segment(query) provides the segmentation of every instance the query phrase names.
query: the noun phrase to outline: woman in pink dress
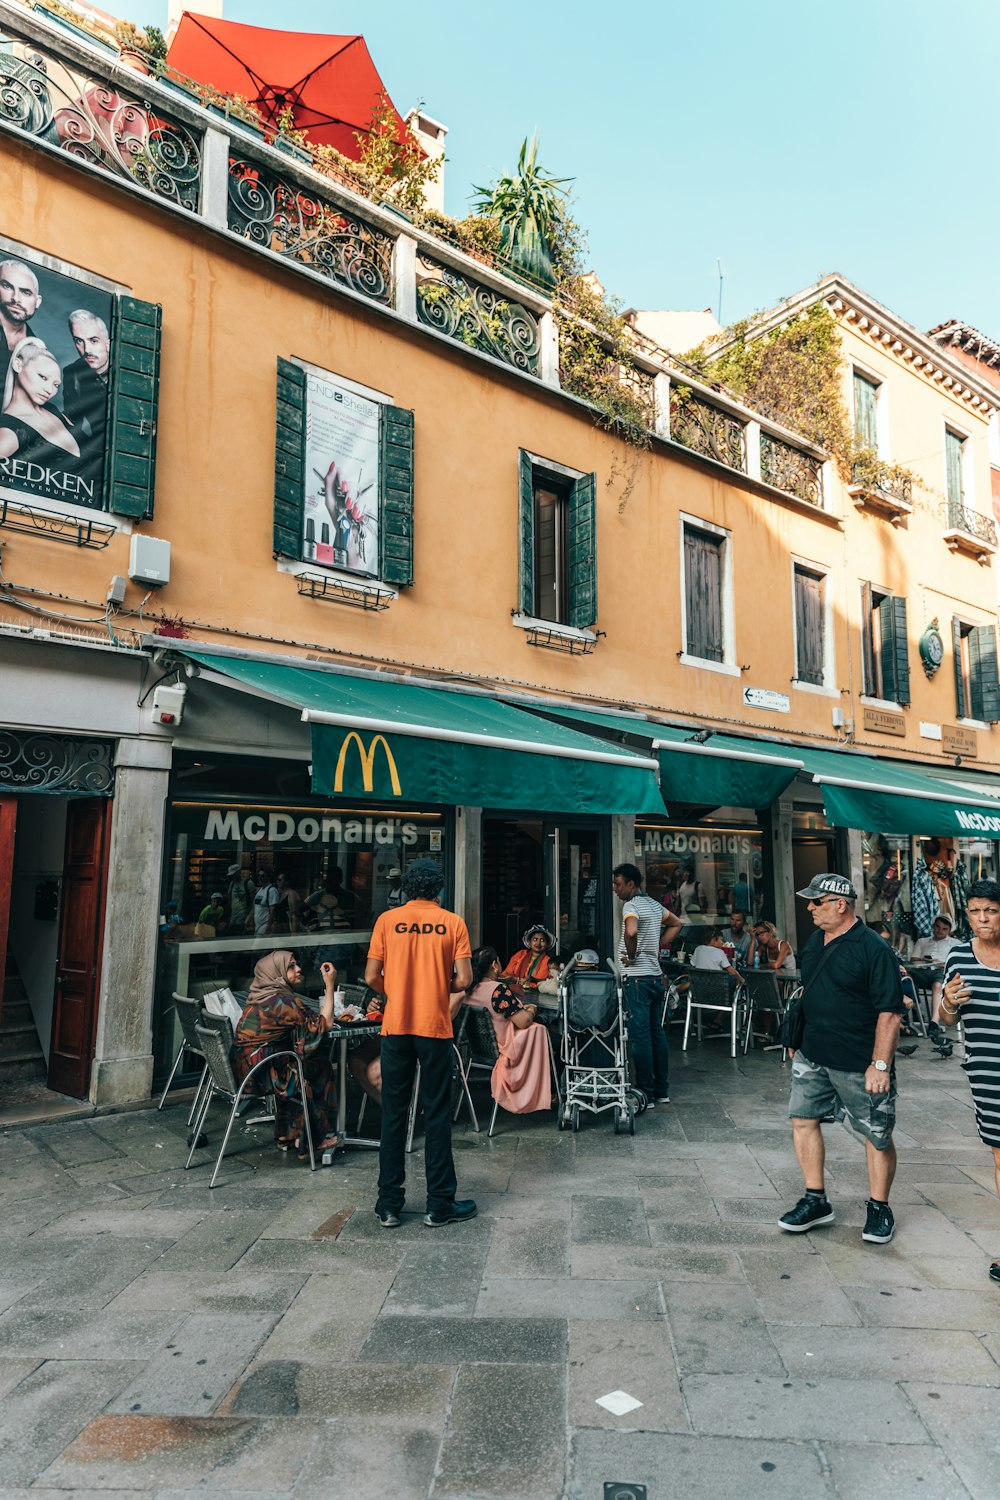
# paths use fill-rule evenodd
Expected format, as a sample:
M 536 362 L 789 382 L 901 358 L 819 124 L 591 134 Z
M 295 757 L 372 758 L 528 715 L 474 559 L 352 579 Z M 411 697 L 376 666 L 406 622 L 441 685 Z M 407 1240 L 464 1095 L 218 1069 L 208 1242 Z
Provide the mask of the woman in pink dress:
M 483 946 L 472 955 L 473 978 L 466 997 L 466 1004 L 487 1009 L 492 1020 L 500 1053 L 491 1077 L 491 1096 L 506 1111 L 517 1114 L 549 1109 L 552 1102 L 549 1043 L 545 1027 L 536 1021 L 538 1005 L 522 1001 L 516 986 L 501 980 L 501 965 L 495 948 Z

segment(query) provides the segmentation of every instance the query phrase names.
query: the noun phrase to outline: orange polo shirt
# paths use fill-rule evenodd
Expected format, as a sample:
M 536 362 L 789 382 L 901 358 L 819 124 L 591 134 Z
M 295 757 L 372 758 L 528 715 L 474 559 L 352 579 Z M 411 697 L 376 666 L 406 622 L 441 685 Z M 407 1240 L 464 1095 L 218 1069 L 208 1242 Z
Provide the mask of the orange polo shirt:
M 382 964 L 386 1002 L 382 1035 L 414 1035 L 436 1038 L 452 1038 L 450 998 L 455 961 L 471 958 L 471 946 L 466 924 L 457 914 L 444 910 L 434 901 L 412 900 L 377 917 L 367 957 Z

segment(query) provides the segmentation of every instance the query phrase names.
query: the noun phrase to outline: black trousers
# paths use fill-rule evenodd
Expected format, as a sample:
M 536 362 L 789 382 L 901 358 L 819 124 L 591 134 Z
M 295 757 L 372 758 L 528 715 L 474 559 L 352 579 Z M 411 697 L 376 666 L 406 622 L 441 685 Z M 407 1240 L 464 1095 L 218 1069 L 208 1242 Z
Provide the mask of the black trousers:
M 455 1200 L 457 1184 L 451 1144 L 453 1055 L 453 1040 L 409 1035 L 395 1035 L 381 1038 L 382 1122 L 379 1157 L 378 1208 L 398 1213 L 403 1208 L 405 1193 L 405 1149 L 408 1113 L 416 1067 L 420 1063 L 420 1099 L 425 1119 L 425 1165 L 428 1213 L 445 1208 Z

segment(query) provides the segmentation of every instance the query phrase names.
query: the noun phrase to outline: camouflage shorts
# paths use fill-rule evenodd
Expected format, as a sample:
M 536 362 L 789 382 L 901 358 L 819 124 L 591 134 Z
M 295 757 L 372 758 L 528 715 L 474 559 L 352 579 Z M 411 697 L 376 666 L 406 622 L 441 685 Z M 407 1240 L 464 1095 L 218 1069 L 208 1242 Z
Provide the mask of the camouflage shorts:
M 867 1140 L 879 1151 L 888 1150 L 892 1143 L 896 1101 L 895 1072 L 891 1071 L 889 1093 L 872 1096 L 865 1091 L 864 1073 L 830 1069 L 814 1064 L 799 1051 L 792 1061 L 792 1079 L 788 1112 L 791 1118 L 821 1120 L 830 1115 Z

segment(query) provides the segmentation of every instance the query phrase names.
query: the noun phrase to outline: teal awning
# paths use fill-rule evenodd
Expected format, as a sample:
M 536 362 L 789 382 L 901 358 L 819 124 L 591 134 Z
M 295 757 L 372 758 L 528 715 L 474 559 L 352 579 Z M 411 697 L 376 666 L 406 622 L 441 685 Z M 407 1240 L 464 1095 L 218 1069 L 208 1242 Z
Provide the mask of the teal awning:
M 577 722 L 599 734 L 648 744 L 659 760 L 661 792 L 668 806 L 673 803 L 760 808 L 769 806 L 795 778 L 800 765 L 765 741 L 742 740 L 737 737 L 713 734 L 707 742 L 699 743 L 692 738 L 695 730 L 681 729 L 636 716 L 554 706 L 544 708 L 545 715 L 567 723 Z
M 316 668 L 185 649 L 184 655 L 238 687 L 298 709 L 311 727 L 314 793 L 385 802 L 394 798 L 437 805 L 468 805 L 562 814 L 665 813 L 653 758 L 630 749 L 598 743 L 584 734 L 540 719 L 495 698 L 372 678 L 353 677 Z

